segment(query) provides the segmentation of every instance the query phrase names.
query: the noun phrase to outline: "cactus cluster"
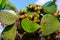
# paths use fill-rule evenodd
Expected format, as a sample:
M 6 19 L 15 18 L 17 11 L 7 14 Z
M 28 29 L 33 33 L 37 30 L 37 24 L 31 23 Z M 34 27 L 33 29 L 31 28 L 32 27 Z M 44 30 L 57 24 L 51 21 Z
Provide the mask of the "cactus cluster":
M 51 1 L 48 2 L 42 6 L 41 5 L 31 4 L 27 6 L 27 9 L 25 10 L 26 12 L 20 12 L 23 11 L 21 10 L 19 13 L 20 14 L 20 17 L 19 20 L 20 20 L 21 26 L 25 30 L 25 32 L 32 33 L 36 32 L 38 30 L 39 31 L 39 33 L 42 33 L 44 36 L 47 36 L 52 34 L 57 31 L 56 30 L 58 30 L 58 28 L 60 28 L 59 24 L 60 25 L 60 23 L 59 20 L 58 20 L 59 14 L 58 13 L 56 13 L 56 10 L 57 10 L 57 5 L 54 2 L 51 2 Z M 33 21 L 32 25 L 29 21 Z M 33 25 L 34 22 L 37 23 L 37 24 L 35 24 L 35 26 Z M 40 27 L 37 26 L 38 23 L 40 25 Z M 37 26 L 37 28 L 35 26 Z M 41 31 L 41 29 L 43 30 Z M 28 20 L 30 20 L 28 21 Z M 36 29 L 35 28 L 36 28 Z M 38 28 L 38 29 L 37 29 Z M 37 30 L 36 29 L 37 29 Z M 38 30 L 39 29 L 39 30 Z M 35 31 L 34 31 L 35 30 Z M 56 35 L 55 36 L 56 36 Z
M 55 4 L 55 1 L 54 2 L 50 1 L 46 3 L 42 7 L 41 5 L 31 4 L 26 7 L 27 9 L 21 9 L 20 12 L 16 12 L 16 10 L 15 11 L 16 13 L 15 13 L 15 16 L 14 13 L 12 11 L 11 12 L 6 12 L 6 11 L 0 11 L 0 22 L 4 24 L 3 26 L 5 26 L 4 29 L 2 33 L 3 34 L 3 38 L 4 40 L 31 40 L 32 38 L 33 40 L 55 40 L 60 37 L 60 29 L 59 28 L 60 28 L 60 22 L 59 21 L 60 21 L 59 17 L 60 18 L 60 14 L 59 14 L 60 11 L 58 11 L 58 13 L 56 13 L 56 10 L 57 10 L 57 5 Z M 6 7 L 7 9 L 10 9 L 9 6 Z M 52 35 L 52 34 L 54 34 Z M 7 5 L 7 4 L 6 4 Z M 11 6 L 11 5 L 10 5 Z M 13 8 L 13 7 L 12 7 Z M 15 7 L 14 7 L 15 8 Z M 18 13 L 18 14 L 17 14 Z M 5 25 L 6 25 L 6 26 Z M 58 37 L 57 37 L 58 36 Z M 33 39 L 34 38 L 34 39 Z

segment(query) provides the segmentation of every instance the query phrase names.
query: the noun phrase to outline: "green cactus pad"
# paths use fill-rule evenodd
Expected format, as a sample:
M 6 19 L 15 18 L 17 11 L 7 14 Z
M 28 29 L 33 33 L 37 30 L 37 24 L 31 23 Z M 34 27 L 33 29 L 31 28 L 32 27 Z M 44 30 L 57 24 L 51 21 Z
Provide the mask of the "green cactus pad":
M 31 33 L 37 31 L 40 27 L 38 24 L 26 18 L 27 19 L 23 19 L 21 23 L 22 28 L 27 32 Z
M 5 28 L 2 34 L 3 34 L 4 40 L 15 40 L 16 34 L 16 27 L 13 25 L 9 25 L 9 26 Z
M 37 13 L 32 12 L 27 12 L 28 16 L 29 15 L 35 16 L 33 15 Z
M 46 14 L 46 16 L 45 14 L 41 20 L 41 26 L 43 27 L 41 27 L 44 35 L 48 35 L 54 32 L 60 27 L 60 23 L 59 22 L 55 17 L 50 14 Z
M 8 25 L 13 24 L 16 20 L 16 16 L 10 13 L 5 11 L 1 11 L 0 14 L 0 18 L 1 22 L 2 22 Z
M 43 5 L 43 9 L 45 13 L 47 13 L 52 14 L 56 12 L 57 8 L 57 6 L 54 2 L 50 1 L 48 2 Z

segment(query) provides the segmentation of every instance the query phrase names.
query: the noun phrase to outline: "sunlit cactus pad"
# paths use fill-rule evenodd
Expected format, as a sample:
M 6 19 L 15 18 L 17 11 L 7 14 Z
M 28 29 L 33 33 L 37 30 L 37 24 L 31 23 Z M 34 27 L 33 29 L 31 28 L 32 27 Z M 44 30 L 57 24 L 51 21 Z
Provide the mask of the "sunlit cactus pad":
M 0 14 L 0 18 L 1 22 L 2 22 L 8 25 L 13 24 L 16 20 L 16 16 L 8 12 L 1 11 Z
M 36 30 L 40 28 L 40 27 L 41 26 L 36 23 L 26 18 L 27 19 L 23 19 L 21 23 L 22 28 L 27 32 L 31 33 L 36 31 Z
M 60 27 L 60 23 L 59 22 L 55 17 L 50 14 L 46 14 L 46 16 L 45 14 L 41 20 L 41 26 L 43 27 L 41 27 L 44 35 L 48 35 L 54 32 Z
M 52 13 L 56 12 L 57 8 L 57 6 L 54 2 L 50 1 L 46 3 L 43 5 L 43 8 L 44 12 L 51 14 L 54 14 Z
M 10 25 L 6 27 L 3 32 L 4 40 L 14 40 L 16 35 L 16 26 L 12 25 Z

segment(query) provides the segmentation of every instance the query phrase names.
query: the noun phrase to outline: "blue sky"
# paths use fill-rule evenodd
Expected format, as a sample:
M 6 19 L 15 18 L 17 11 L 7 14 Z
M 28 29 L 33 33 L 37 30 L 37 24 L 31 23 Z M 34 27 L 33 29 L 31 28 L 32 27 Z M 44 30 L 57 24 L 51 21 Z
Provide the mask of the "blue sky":
M 11 2 L 16 6 L 18 10 L 23 9 L 21 8 L 26 9 L 26 6 L 30 4 L 33 4 L 42 5 L 49 1 L 54 1 L 52 0 L 8 0 Z M 58 9 L 60 9 L 60 1 L 58 0 L 57 0 L 56 4 L 57 3 L 58 6 L 59 4 Z
M 19 10 L 23 8 L 25 9 L 28 4 L 33 4 L 38 0 L 8 0 L 10 1 L 16 6 L 18 10 Z

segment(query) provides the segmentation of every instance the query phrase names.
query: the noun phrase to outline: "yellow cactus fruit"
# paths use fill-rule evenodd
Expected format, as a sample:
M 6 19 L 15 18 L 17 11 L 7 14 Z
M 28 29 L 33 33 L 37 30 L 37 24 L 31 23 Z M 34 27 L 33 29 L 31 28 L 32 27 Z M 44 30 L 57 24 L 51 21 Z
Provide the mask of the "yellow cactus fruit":
M 42 6 L 39 6 L 37 7 L 39 11 L 40 10 L 42 9 Z
M 32 19 L 32 17 L 34 16 L 30 15 L 26 18 L 31 19 Z
M 23 13 L 24 11 L 24 9 L 20 9 L 22 10 L 19 12 Z
M 38 8 L 36 7 L 34 8 L 35 12 Z
M 54 13 L 53 16 L 57 17 L 57 13 Z
M 22 10 L 19 12 L 24 13 L 26 13 L 28 11 L 24 9 L 20 9 Z
M 37 7 L 38 10 L 40 10 L 40 7 Z
M 34 20 L 37 20 L 39 18 L 35 17 L 34 16 Z
M 32 9 L 32 5 L 30 5 L 29 8 Z
M 25 13 L 28 11 L 26 10 L 22 11 Z
M 58 10 L 58 13 L 60 13 L 60 10 Z
M 25 14 L 23 15 L 26 17 L 29 15 Z
M 38 18 L 37 20 L 35 16 L 34 22 L 40 23 L 40 20 Z
M 38 17 L 39 17 L 39 13 L 38 15 L 37 13 L 33 16 Z
M 20 16 L 21 20 L 22 19 L 26 17 L 23 15 Z
M 33 6 L 32 4 L 32 8 L 35 8 L 36 7 L 35 3 Z
M 42 12 L 38 11 L 37 10 L 37 14 L 40 14 Z
M 28 16 L 31 18 L 34 16 L 30 15 Z
M 37 22 L 36 18 L 35 20 L 34 18 L 34 22 Z

